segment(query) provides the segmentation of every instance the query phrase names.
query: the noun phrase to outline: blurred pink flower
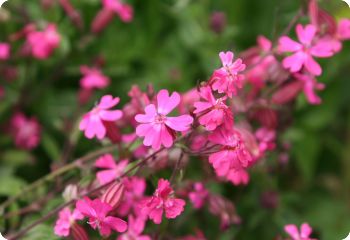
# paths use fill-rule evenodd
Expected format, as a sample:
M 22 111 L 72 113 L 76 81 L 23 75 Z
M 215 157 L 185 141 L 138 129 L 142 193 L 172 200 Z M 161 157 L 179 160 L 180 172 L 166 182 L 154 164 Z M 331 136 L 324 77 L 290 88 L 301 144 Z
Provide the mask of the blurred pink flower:
M 257 139 L 259 142 L 259 149 L 261 153 L 265 153 L 264 152 L 273 150 L 275 148 L 276 132 L 274 129 L 270 129 L 265 127 L 260 127 L 255 133 L 255 135 Z
M 58 236 L 64 237 L 68 237 L 70 234 L 71 229 L 76 220 L 81 220 L 85 217 L 76 209 L 75 208 L 73 212 L 67 207 L 65 208 L 59 212 L 59 216 L 56 222 L 54 229 L 55 234 Z
M 28 33 L 27 37 L 27 41 L 29 44 L 31 48 L 32 55 L 36 58 L 41 59 L 45 59 L 49 57 L 52 53 L 54 49 L 58 47 L 59 43 L 60 43 L 61 37 L 57 31 L 56 29 L 56 25 L 54 24 L 49 24 L 44 31 L 32 31 Z
M 101 168 L 107 170 L 102 170 L 96 173 L 97 177 L 97 178 L 101 185 L 111 182 L 121 176 L 124 172 L 128 164 L 128 160 L 120 160 L 117 165 L 115 160 L 111 154 L 106 154 L 97 159 L 95 163 L 95 167 Z
M 93 229 L 98 228 L 101 235 L 107 237 L 110 235 L 112 230 L 119 232 L 125 232 L 128 227 L 127 223 L 123 220 L 117 217 L 107 216 L 112 210 L 112 207 L 108 204 L 103 202 L 99 199 L 90 200 L 87 196 L 82 200 L 78 200 L 76 203 L 76 209 L 80 211 L 84 216 L 89 218 L 88 223 Z
M 102 2 L 105 8 L 106 8 L 113 11 L 114 12 L 119 16 L 121 20 L 125 22 L 129 22 L 133 20 L 133 9 L 130 5 L 122 3 L 122 1 L 120 0 L 102 0 Z
M 4 43 L 0 42 L 0 60 L 7 60 L 10 56 L 10 45 L 8 43 Z
M 85 89 L 94 89 L 94 88 L 98 89 L 102 89 L 107 87 L 110 83 L 110 79 L 104 75 L 103 74 L 99 69 L 95 68 L 90 68 L 86 66 L 81 66 L 80 69 L 81 73 L 84 75 L 82 79 L 81 77 L 80 84 L 80 86 Z
M 157 96 L 157 107 L 153 104 L 146 106 L 145 110 L 145 114 L 139 114 L 135 116 L 135 120 L 140 123 L 136 129 L 136 134 L 140 137 L 145 137 L 143 142 L 145 146 L 152 146 L 153 150 L 158 150 L 163 145 L 168 148 L 172 146 L 176 135 L 176 131 L 188 131 L 194 119 L 189 115 L 183 115 L 176 117 L 166 117 L 175 107 L 179 105 L 180 101 L 180 96 L 176 91 L 170 96 L 168 90 L 161 90 Z
M 203 207 L 203 205 L 204 205 L 209 193 L 207 189 L 205 188 L 204 184 L 200 182 L 196 182 L 193 186 L 193 191 L 190 192 L 188 196 L 194 207 L 194 208 L 198 209 Z
M 98 103 L 96 107 L 91 110 L 91 111 L 84 115 L 82 120 L 81 120 L 79 128 L 85 132 L 85 136 L 89 139 L 91 139 L 96 136 L 100 140 L 106 136 L 106 128 L 103 123 L 104 121 L 111 122 L 115 121 L 121 118 L 123 114 L 121 110 L 107 110 L 115 106 L 119 103 L 120 99 L 118 97 L 114 98 L 110 95 L 106 95 L 101 98 L 100 103 Z
M 29 149 L 29 150 L 34 148 L 38 145 L 40 141 L 41 129 L 40 125 L 36 118 L 32 117 L 33 118 L 28 118 L 22 113 L 15 113 L 11 119 L 11 128 L 10 133 L 11 131 L 13 138 L 14 136 L 15 143 L 17 147 L 25 149 Z
M 165 217 L 169 219 L 173 219 L 180 215 L 184 211 L 185 201 L 174 197 L 174 192 L 170 185 L 169 180 L 159 179 L 157 188 L 153 196 L 142 200 L 140 204 L 142 213 L 146 215 L 156 224 L 160 224 L 162 221 L 163 212 L 165 212 Z
M 142 235 L 143 229 L 144 231 L 146 221 L 147 219 L 141 216 L 135 217 L 133 215 L 129 215 L 128 222 L 128 231 L 125 233 L 119 236 L 118 236 L 117 240 L 151 240 L 151 237 L 147 235 Z
M 221 98 L 215 99 L 215 98 L 210 87 L 207 86 L 200 89 L 200 96 L 204 101 L 195 102 L 194 105 L 195 109 L 193 113 L 197 115 L 199 123 L 205 127 L 209 131 L 215 130 L 219 126 L 225 123 L 226 126 L 233 126 L 233 114 L 229 107 L 225 103 L 227 96 Z
M 280 37 L 278 47 L 280 52 L 292 52 L 293 54 L 285 58 L 282 63 L 285 68 L 290 70 L 291 73 L 299 72 L 303 66 L 312 74 L 317 76 L 321 74 L 322 70 L 319 64 L 315 61 L 313 57 L 321 57 L 323 58 L 332 56 L 334 53 L 330 45 L 329 41 L 322 40 L 318 40 L 315 38 L 317 29 L 316 27 L 310 24 L 305 26 L 305 29 L 301 24 L 297 24 L 296 29 L 297 35 L 300 43 L 293 40 L 287 36 Z
M 142 198 L 143 198 L 146 187 L 146 182 L 144 178 L 136 177 L 138 176 L 134 176 L 132 177 L 124 178 L 123 183 L 125 187 L 125 190 L 123 199 L 119 207 L 118 208 L 118 214 L 122 216 L 126 216 L 126 215 L 130 214 L 131 209 L 133 209 L 133 213 L 137 216 L 140 216 L 141 214 L 139 203 Z
M 215 70 L 211 80 L 212 89 L 220 93 L 224 93 L 231 98 L 232 96 L 237 94 L 237 88 L 241 88 L 244 80 L 244 76 L 238 72 L 244 71 L 247 66 L 241 62 L 243 61 L 239 58 L 233 62 L 234 54 L 230 51 L 227 52 L 220 52 L 219 55 L 223 66 L 219 69 Z
M 232 129 L 228 129 L 221 127 L 215 130 L 209 137 L 209 141 L 220 146 L 216 152 L 209 155 L 209 161 L 213 166 L 217 175 L 220 177 L 224 177 L 234 183 L 240 182 L 247 183 L 247 178 L 242 170 L 243 169 L 248 167 L 249 163 L 253 161 L 253 159 L 249 151 L 247 150 L 245 145 L 239 132 Z M 237 178 L 239 178 L 239 182 Z
M 317 82 L 316 78 L 308 74 L 294 74 L 294 76 L 295 78 L 303 83 L 303 90 L 305 95 L 307 99 L 310 104 L 314 104 L 316 105 L 321 103 L 322 101 L 320 97 L 314 92 L 317 90 L 322 90 L 326 87 L 325 86 L 323 83 Z
M 300 232 L 296 225 L 292 224 L 289 224 L 284 227 L 284 229 L 289 235 L 292 239 L 293 240 L 313 240 L 313 238 L 310 238 L 311 232 L 312 234 L 312 229 L 308 223 L 303 223 L 300 228 Z

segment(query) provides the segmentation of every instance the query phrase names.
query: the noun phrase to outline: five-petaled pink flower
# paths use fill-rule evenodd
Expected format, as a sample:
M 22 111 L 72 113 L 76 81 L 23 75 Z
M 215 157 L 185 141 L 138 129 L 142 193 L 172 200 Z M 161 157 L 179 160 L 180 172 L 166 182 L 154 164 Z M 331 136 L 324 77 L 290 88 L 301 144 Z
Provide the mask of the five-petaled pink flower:
M 316 240 L 312 238 L 310 238 L 311 232 L 312 234 L 312 229 L 308 223 L 303 223 L 300 228 L 300 233 L 296 225 L 292 224 L 289 224 L 284 227 L 284 229 L 289 235 L 292 239 L 293 240 Z
M 125 232 L 127 229 L 127 223 L 123 220 L 119 218 L 111 216 L 106 216 L 111 212 L 113 208 L 108 204 L 103 202 L 99 199 L 90 200 L 87 196 L 82 200 L 78 200 L 76 203 L 76 209 L 81 212 L 84 216 L 89 218 L 88 223 L 93 229 L 99 229 L 100 235 L 107 237 L 110 235 L 112 230 L 119 232 Z
M 24 114 L 20 113 L 15 113 L 13 117 L 11 119 L 11 124 L 10 122 L 11 127 L 10 131 L 15 141 L 16 146 L 20 148 L 27 149 L 32 149 L 39 145 L 39 141 L 40 143 L 41 128 L 39 123 L 36 118 L 32 117 L 33 118 L 27 118 Z
M 102 0 L 102 2 L 105 8 L 109 9 L 116 13 L 120 18 L 121 20 L 125 22 L 129 22 L 132 21 L 133 17 L 133 9 L 130 5 L 122 3 L 121 0 Z
M 223 66 L 219 69 L 215 70 L 211 81 L 213 81 L 212 86 L 213 90 L 217 91 L 220 93 L 224 93 L 231 98 L 232 96 L 237 94 L 237 88 L 242 88 L 244 77 L 240 72 L 245 70 L 246 66 L 239 57 L 236 61 L 233 61 L 235 55 L 230 51 L 227 52 L 220 52 L 219 55 Z
M 95 68 L 90 68 L 86 66 L 81 66 L 80 68 L 80 72 L 84 75 L 82 79 L 81 77 L 80 83 L 81 87 L 85 89 L 92 89 L 96 88 L 97 89 L 101 89 L 105 88 L 109 85 L 110 81 L 110 79 L 102 73 L 99 69 Z
M 76 220 L 82 220 L 84 217 L 76 208 L 73 212 L 67 207 L 65 208 L 59 212 L 59 216 L 56 222 L 54 229 L 55 234 L 58 236 L 64 237 L 68 237 L 70 234 L 71 229 Z
M 106 95 L 101 98 L 100 103 L 88 113 L 84 115 L 82 120 L 81 120 L 79 128 L 85 132 L 85 136 L 89 139 L 92 139 L 95 135 L 99 139 L 103 139 L 106 135 L 107 130 L 103 123 L 104 121 L 108 122 L 112 122 L 117 120 L 121 118 L 123 114 L 121 110 L 108 110 L 115 106 L 119 103 L 120 99 L 118 97 L 114 98 L 110 95 Z
M 141 214 L 139 203 L 143 198 L 146 187 L 146 182 L 144 178 L 136 177 L 138 176 L 132 176 L 134 177 L 125 178 L 124 177 L 123 182 L 125 189 L 123 199 L 118 208 L 118 213 L 120 216 L 124 216 L 129 215 L 132 209 L 135 215 L 140 216 Z
M 4 43 L 0 42 L 0 60 L 7 60 L 10 56 L 10 45 L 8 43 Z
M 209 131 L 215 130 L 216 128 L 224 123 L 228 126 L 233 126 L 233 114 L 229 107 L 225 103 L 227 97 L 225 96 L 221 98 L 215 99 L 215 98 L 210 87 L 207 86 L 200 89 L 200 96 L 204 101 L 195 102 L 194 105 L 195 108 L 194 113 L 197 115 L 199 123 L 205 127 Z
M 145 137 L 143 142 L 145 146 L 152 146 L 153 150 L 158 150 L 163 145 L 168 148 L 172 146 L 176 135 L 176 131 L 188 131 L 194 119 L 188 115 L 183 115 L 176 117 L 169 117 L 167 116 L 175 107 L 179 105 L 180 101 L 180 96 L 176 91 L 170 96 L 168 90 L 161 90 L 157 96 L 157 107 L 153 104 L 146 106 L 145 110 L 145 114 L 139 114 L 135 116 L 135 120 L 140 123 L 136 129 L 136 134 L 141 137 Z
M 105 184 L 110 182 L 116 179 L 121 176 L 124 172 L 128 164 L 128 160 L 120 160 L 118 164 L 117 164 L 115 160 L 111 154 L 106 154 L 97 159 L 95 163 L 95 167 L 101 168 L 107 170 L 102 170 L 96 173 L 97 177 L 97 178 L 100 183 L 101 184 Z
M 312 74 L 317 76 L 321 74 L 322 70 L 319 64 L 315 61 L 313 57 L 319 57 L 323 58 L 332 56 L 335 53 L 332 51 L 332 47 L 329 41 L 322 40 L 318 40 L 315 38 L 317 30 L 315 26 L 310 24 L 305 26 L 305 29 L 300 23 L 296 27 L 296 32 L 300 43 L 293 40 L 287 36 L 282 36 L 279 40 L 279 45 L 278 47 L 280 52 L 292 52 L 293 54 L 285 58 L 282 63 L 285 68 L 290 70 L 291 73 L 299 72 L 303 67 Z
M 249 151 L 247 150 L 245 145 L 239 132 L 233 129 L 229 129 L 221 127 L 215 130 L 208 138 L 210 142 L 219 145 L 219 149 L 214 153 L 209 156 L 209 161 L 213 166 L 216 172 L 219 177 L 225 177 L 229 180 L 235 183 L 237 179 L 235 179 L 237 174 L 242 174 L 242 169 L 247 168 L 249 163 L 253 161 L 253 159 Z M 244 184 L 247 180 L 243 179 Z
M 194 208 L 199 209 L 203 206 L 209 194 L 208 190 L 205 188 L 204 184 L 200 182 L 196 182 L 193 186 L 193 191 L 190 192 L 188 196 L 194 207 Z
M 174 197 L 174 192 L 170 185 L 169 180 L 159 179 L 157 188 L 153 196 L 145 199 L 140 203 L 142 213 L 146 215 L 151 219 L 152 219 L 155 224 L 160 224 L 162 221 L 163 212 L 165 212 L 165 216 L 169 219 L 173 219 L 180 215 L 184 211 L 185 201 Z
M 45 59 L 49 57 L 52 53 L 55 48 L 57 48 L 60 42 L 61 38 L 58 32 L 57 33 L 56 25 L 54 24 L 49 24 L 44 31 L 35 31 L 29 32 L 28 37 L 27 35 L 27 40 L 31 48 L 32 55 L 37 58 L 40 59 Z
M 133 215 L 129 215 L 128 222 L 128 231 L 117 238 L 117 240 L 151 240 L 151 237 L 147 235 L 142 235 L 145 225 L 145 221 L 148 220 L 142 216 L 134 217 Z

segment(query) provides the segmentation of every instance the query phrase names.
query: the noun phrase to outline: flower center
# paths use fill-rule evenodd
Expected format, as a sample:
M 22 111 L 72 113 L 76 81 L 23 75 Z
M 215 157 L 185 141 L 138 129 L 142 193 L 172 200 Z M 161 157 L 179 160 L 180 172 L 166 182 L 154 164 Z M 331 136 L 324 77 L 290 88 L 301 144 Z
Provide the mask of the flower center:
M 157 114 L 155 117 L 155 123 L 156 123 L 160 124 L 165 122 L 166 118 L 166 116 L 162 114 Z

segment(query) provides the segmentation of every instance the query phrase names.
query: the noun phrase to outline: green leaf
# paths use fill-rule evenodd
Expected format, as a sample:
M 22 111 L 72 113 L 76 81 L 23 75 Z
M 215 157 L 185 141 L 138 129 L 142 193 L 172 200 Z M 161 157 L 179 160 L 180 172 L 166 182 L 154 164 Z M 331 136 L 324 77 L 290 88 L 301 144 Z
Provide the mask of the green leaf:
M 52 138 L 49 134 L 45 133 L 42 136 L 42 145 L 45 150 L 49 156 L 52 160 L 58 160 L 60 156 L 60 150 L 58 145 L 54 138 Z
M 55 235 L 54 232 L 53 226 L 45 225 L 39 225 L 34 228 L 23 238 L 21 239 L 26 240 L 50 240 L 59 240 L 60 238 Z

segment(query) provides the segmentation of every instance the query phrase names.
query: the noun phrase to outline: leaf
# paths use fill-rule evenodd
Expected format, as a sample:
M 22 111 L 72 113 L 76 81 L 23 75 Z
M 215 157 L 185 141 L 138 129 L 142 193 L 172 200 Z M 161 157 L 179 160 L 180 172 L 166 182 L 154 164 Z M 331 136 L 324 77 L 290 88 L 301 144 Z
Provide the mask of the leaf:
M 0 184 L 0 195 L 11 196 L 18 194 L 25 185 L 25 182 L 22 180 L 9 175 L 2 175 L 1 173 L 0 178 L 0 182 L 3 184 Z
M 26 236 L 21 239 L 26 240 L 34 240 L 32 239 L 39 240 L 59 240 L 60 238 L 55 235 L 53 226 L 43 225 L 39 225 L 32 229 Z

